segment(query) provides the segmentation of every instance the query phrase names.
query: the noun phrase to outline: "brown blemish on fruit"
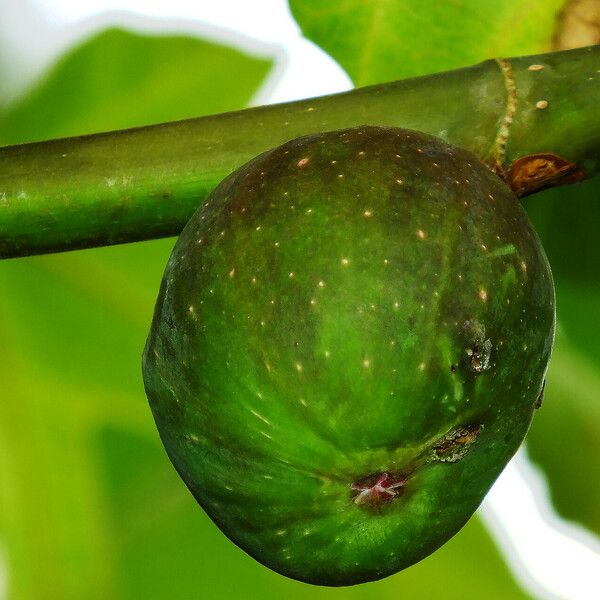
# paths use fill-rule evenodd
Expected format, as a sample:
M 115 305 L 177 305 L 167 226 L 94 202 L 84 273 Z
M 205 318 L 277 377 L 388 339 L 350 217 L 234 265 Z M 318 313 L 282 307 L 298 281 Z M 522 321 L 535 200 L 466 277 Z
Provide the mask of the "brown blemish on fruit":
M 468 319 L 463 323 L 462 328 L 467 335 L 469 340 L 469 346 L 465 349 L 469 360 L 469 366 L 474 373 L 479 374 L 493 366 L 490 361 L 493 347 L 491 339 L 486 338 L 484 325 L 475 319 Z
M 584 180 L 587 176 L 585 171 L 567 160 L 555 154 L 549 153 L 538 153 L 519 158 L 512 163 L 506 178 L 508 183 L 517 196 L 521 197 L 546 188 L 561 184 L 575 183 Z
M 433 448 L 433 460 L 441 462 L 447 462 L 451 463 L 456 462 L 463 458 L 482 430 L 483 425 L 469 425 L 454 430 L 445 435 Z
M 467 350 L 467 354 L 470 358 L 471 369 L 478 374 L 488 369 L 490 365 L 490 358 L 492 347 L 491 339 L 487 339 L 480 345 L 475 345 Z
M 401 495 L 407 479 L 405 475 L 399 473 L 385 472 L 377 472 L 362 478 L 351 484 L 351 497 L 356 505 L 381 506 L 390 502 Z

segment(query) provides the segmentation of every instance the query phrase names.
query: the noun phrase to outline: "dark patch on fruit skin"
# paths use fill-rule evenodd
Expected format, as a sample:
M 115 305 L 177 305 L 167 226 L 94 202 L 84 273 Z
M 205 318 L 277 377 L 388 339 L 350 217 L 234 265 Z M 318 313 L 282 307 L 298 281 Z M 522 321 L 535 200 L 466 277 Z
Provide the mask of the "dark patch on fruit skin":
M 536 399 L 534 406 L 535 409 L 539 409 L 542 407 L 545 391 L 546 380 L 544 379 L 539 393 Z
M 461 427 L 448 433 L 434 446 L 432 456 L 433 460 L 452 463 L 462 459 L 470 449 L 471 445 L 475 442 L 484 425 L 475 424 Z
M 475 157 L 430 136 L 411 131 L 367 126 L 301 138 L 261 155 L 224 180 L 186 226 L 167 265 L 143 359 L 144 382 L 157 427 L 172 462 L 200 504 L 230 539 L 259 561 L 284 575 L 314 584 L 338 586 L 379 579 L 417 562 L 440 546 L 463 526 L 525 436 L 550 355 L 554 329 L 554 292 L 547 260 L 525 213 L 508 187 Z M 349 494 L 352 483 L 377 472 L 407 475 L 402 494 L 375 512 L 355 503 Z M 448 434 L 457 448 L 464 436 L 452 434 L 472 425 L 483 426 L 460 460 L 449 463 L 432 457 Z M 486 369 L 473 368 L 472 355 L 487 343 L 490 357 Z

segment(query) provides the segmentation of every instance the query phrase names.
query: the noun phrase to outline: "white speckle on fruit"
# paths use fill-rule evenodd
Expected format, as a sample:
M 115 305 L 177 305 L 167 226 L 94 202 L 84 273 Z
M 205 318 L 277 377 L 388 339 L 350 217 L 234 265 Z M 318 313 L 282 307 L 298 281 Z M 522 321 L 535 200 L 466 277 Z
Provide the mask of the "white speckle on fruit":
M 350 261 L 349 260 L 348 258 L 342 256 L 341 261 L 342 266 L 348 266 Z
M 528 67 L 529 72 L 530 71 L 540 71 L 544 69 L 544 65 L 538 64 L 533 64 Z
M 368 218 L 372 216 L 372 211 L 367 209 L 367 210 L 364 211 L 363 215 Z
M 317 302 L 315 298 L 311 298 L 310 303 L 310 304 L 314 306 Z
M 257 279 L 254 275 L 254 278 L 253 276 L 251 280 L 252 284 L 256 285 L 255 284 L 257 283 Z
M 287 532 L 286 530 L 282 529 L 275 531 L 275 535 L 280 536 L 282 536 L 286 534 Z
M 323 288 L 325 287 L 325 284 L 323 280 L 320 280 L 318 283 L 318 287 Z
M 371 367 L 371 363 L 370 359 L 366 358 L 362 361 L 362 364 L 365 369 L 369 369 Z
M 261 230 L 261 226 L 260 225 L 255 228 L 255 229 L 257 232 Z
M 233 279 L 235 275 L 235 268 L 232 268 L 229 272 L 228 274 L 229 278 Z
M 488 298 L 488 295 L 485 289 L 481 288 L 478 295 L 479 297 L 482 302 L 486 302 Z
M 308 208 L 306 211 L 306 214 L 310 214 L 314 211 L 313 210 L 312 208 Z
M 394 309 L 398 310 L 400 306 L 400 303 L 397 301 L 395 301 L 394 304 Z
M 307 402 L 304 398 L 300 398 L 299 401 L 301 405 L 305 407 L 307 406 Z
M 418 231 L 417 229 L 417 236 L 421 239 L 425 239 L 426 235 L 426 234 L 423 230 L 419 229 Z
M 424 372 L 426 368 L 426 364 L 425 362 L 421 362 L 418 367 L 419 371 Z
M 252 408 L 249 408 L 250 412 L 264 423 L 272 427 L 272 423 L 265 417 Z
M 294 272 L 289 272 L 288 275 L 289 278 L 293 278 L 294 276 Z
M 522 261 L 520 265 L 523 272 L 527 272 L 527 263 L 524 261 Z
M 324 352 L 325 358 L 329 358 L 330 356 L 330 351 L 327 350 Z
M 337 177 L 341 179 L 344 178 L 344 174 L 340 174 L 342 173 L 338 174 Z
M 536 102 L 536 108 L 541 110 L 545 109 L 549 106 L 549 102 L 546 100 L 538 100 L 540 101 Z
M 394 181 L 399 185 L 403 185 L 403 183 L 404 183 L 402 179 L 398 178 Z
M 296 362 L 294 366 L 295 366 L 296 371 L 300 373 L 303 371 L 303 366 L 300 362 Z
M 270 475 L 267 474 L 263 475 L 263 477 L 265 480 L 271 480 L 274 478 Z

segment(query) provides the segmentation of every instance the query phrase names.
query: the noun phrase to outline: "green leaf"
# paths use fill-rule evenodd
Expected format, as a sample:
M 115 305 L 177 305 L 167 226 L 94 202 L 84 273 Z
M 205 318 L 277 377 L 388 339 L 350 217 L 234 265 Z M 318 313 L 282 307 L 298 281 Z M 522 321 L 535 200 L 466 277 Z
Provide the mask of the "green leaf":
M 600 221 L 600 177 L 596 177 L 581 184 L 547 191 L 527 199 L 525 206 L 542 240 L 552 268 L 557 290 L 557 308 L 562 329 L 578 352 L 580 352 L 600 370 L 600 313 L 597 309 L 600 304 L 600 281 L 598 275 L 598 266 L 600 262 L 600 248 L 597 237 L 597 226 Z
M 529 454 L 532 459 L 543 467 L 549 479 L 552 500 L 563 517 L 582 523 L 595 532 L 600 532 L 600 514 L 598 510 L 600 495 L 600 478 L 594 475 L 598 472 L 598 457 L 600 453 L 600 370 L 564 336 L 559 334 L 549 372 L 545 397 L 541 411 L 535 416 L 527 440 Z
M 564 0 L 532 0 L 525 5 L 517 0 L 453 0 L 449 1 L 427 0 L 336 0 L 329 2 L 314 0 L 290 0 L 290 7 L 305 36 L 315 42 L 339 62 L 357 86 L 372 84 L 466 66 L 491 57 L 530 54 L 547 50 L 554 27 L 556 14 Z
M 140 357 L 161 277 L 173 240 L 163 240 L 150 244 L 0 263 L 0 340 L 3 350 L 0 372 L 2 387 L 0 409 L 0 534 L 9 565 L 9 597 L 16 599 L 123 598 L 141 596 L 128 592 L 121 574 L 127 572 L 120 527 L 113 513 L 113 474 L 105 470 L 106 456 L 124 446 L 120 440 L 109 447 L 96 443 L 106 429 L 123 431 L 123 435 L 142 437 L 151 449 L 148 460 L 154 470 L 168 473 L 165 495 L 176 485 L 183 502 L 188 502 L 187 519 L 200 516 L 162 451 L 141 383 Z M 231 49 L 183 37 L 144 37 L 112 29 L 96 36 L 62 58 L 35 90 L 0 116 L 0 143 L 12 143 L 137 125 L 244 107 L 270 68 L 270 62 L 251 58 Z M 147 483 L 140 484 L 137 502 L 155 516 L 162 507 L 160 500 L 154 504 Z M 148 521 L 154 546 L 162 546 L 158 525 Z M 173 539 L 162 551 L 162 556 L 173 555 L 178 546 Z M 159 572 L 149 585 L 161 580 L 165 589 L 171 575 Z
M 101 33 L 64 56 L 45 76 L 38 86 L 11 108 L 0 114 L 0 143 L 9 144 L 138 126 L 242 108 L 251 98 L 270 66 L 270 61 L 252 58 L 232 49 L 181 36 L 147 37 L 111 28 Z

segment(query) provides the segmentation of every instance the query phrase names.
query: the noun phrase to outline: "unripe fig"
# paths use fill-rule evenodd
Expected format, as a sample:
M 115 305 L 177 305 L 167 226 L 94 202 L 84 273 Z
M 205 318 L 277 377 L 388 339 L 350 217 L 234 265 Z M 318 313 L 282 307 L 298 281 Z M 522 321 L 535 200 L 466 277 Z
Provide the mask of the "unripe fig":
M 366 126 L 299 138 L 261 155 L 226 178 L 186 225 L 167 265 L 143 359 L 144 382 L 158 429 L 172 462 L 199 503 L 230 539 L 260 562 L 289 577 L 316 584 L 339 586 L 379 579 L 415 563 L 438 548 L 465 524 L 524 438 L 542 385 L 552 346 L 555 317 L 553 283 L 548 263 L 538 238 L 513 192 L 476 157 L 429 135 L 401 129 Z

